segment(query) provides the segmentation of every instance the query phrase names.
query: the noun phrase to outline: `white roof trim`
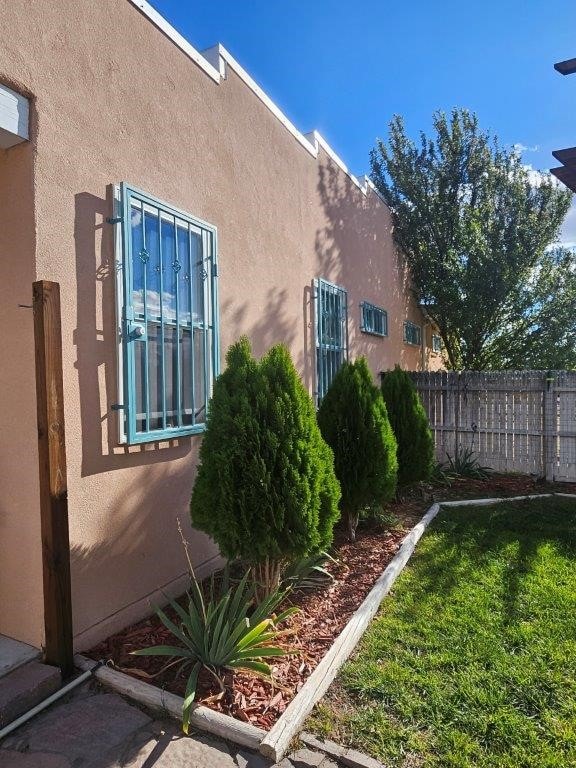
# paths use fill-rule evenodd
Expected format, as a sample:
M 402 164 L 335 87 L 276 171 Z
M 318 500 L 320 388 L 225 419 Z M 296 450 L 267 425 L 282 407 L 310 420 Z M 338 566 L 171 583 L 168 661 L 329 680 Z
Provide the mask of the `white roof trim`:
M 29 139 L 29 104 L 28 99 L 4 85 L 0 84 L 0 148 L 8 148 Z
M 321 135 L 316 130 L 306 134 L 299 131 L 282 111 L 225 48 L 221 43 L 199 52 L 145 0 L 128 0 L 135 6 L 159 29 L 168 37 L 193 61 L 199 66 L 219 85 L 226 77 L 226 64 L 230 67 L 312 157 L 317 158 L 320 146 L 337 165 L 366 196 L 371 189 L 384 203 L 383 198 L 367 175 L 359 178 L 354 175 Z
M 128 0 L 137 8 L 158 28 L 168 37 L 193 61 L 201 68 L 216 82 L 220 83 L 220 72 L 209 62 L 159 13 L 145 0 Z
M 306 138 L 293 124 L 280 109 L 267 95 L 253 79 L 226 49 L 220 44 L 219 44 L 208 50 L 211 52 L 217 49 L 220 56 L 234 71 L 262 102 L 299 142 L 313 157 L 317 157 L 317 151 Z

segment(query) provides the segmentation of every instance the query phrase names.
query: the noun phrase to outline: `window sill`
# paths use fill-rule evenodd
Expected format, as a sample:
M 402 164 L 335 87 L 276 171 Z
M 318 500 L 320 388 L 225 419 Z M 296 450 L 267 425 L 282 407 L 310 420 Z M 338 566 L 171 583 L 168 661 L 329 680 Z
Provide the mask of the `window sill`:
M 362 334 L 378 337 L 376 338 L 387 338 L 388 334 L 386 333 L 380 333 L 373 331 L 368 330 L 361 328 L 360 330 Z
M 126 439 L 124 445 L 134 445 L 156 443 L 195 435 L 204 433 L 206 429 L 206 425 L 202 424 L 193 426 L 189 428 L 181 428 L 169 429 L 152 433 L 139 433 Z

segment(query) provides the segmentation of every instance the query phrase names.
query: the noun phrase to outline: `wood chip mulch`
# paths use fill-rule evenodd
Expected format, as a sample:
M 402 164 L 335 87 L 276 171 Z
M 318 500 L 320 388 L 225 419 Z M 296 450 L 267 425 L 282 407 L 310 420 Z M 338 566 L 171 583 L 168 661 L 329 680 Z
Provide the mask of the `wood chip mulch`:
M 433 500 L 523 495 L 558 490 L 568 493 L 576 492 L 576 485 L 536 483 L 532 477 L 518 475 L 506 476 L 495 475 L 488 480 L 456 480 L 450 487 L 421 489 L 390 505 L 388 510 L 398 521 L 390 530 L 377 525 L 360 525 L 355 544 L 347 541 L 343 532 L 337 532 L 332 553 L 336 561 L 326 567 L 334 578 L 331 583 L 316 590 L 301 590 L 292 593 L 289 602 L 299 607 L 300 611 L 285 622 L 282 642 L 290 651 L 289 655 L 272 661 L 274 684 L 243 672 L 226 673 L 224 694 L 208 672 L 201 673 L 196 701 L 211 708 L 267 730 L 271 728 L 329 648 L 396 552 L 407 531 L 420 519 Z M 86 653 L 90 658 L 110 660 L 114 667 L 130 675 L 182 696 L 186 686 L 186 677 L 179 674 L 179 664 L 167 668 L 167 657 L 138 657 L 129 655 L 132 650 L 162 644 L 175 644 L 175 638 L 154 615 L 110 637 Z

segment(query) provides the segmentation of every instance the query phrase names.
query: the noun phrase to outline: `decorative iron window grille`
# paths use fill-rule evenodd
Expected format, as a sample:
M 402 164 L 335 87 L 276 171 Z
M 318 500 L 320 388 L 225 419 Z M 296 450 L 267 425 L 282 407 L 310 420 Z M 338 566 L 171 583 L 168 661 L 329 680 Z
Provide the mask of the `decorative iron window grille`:
M 323 279 L 314 279 L 316 346 L 317 402 L 319 403 L 326 393 L 336 374 L 348 356 L 347 299 L 347 294 L 346 290 Z
M 204 430 L 212 382 L 219 371 L 219 339 L 217 297 L 217 235 L 216 228 L 122 182 L 116 194 L 117 211 L 121 226 L 116 242 L 121 251 L 117 280 L 121 386 L 123 397 L 120 439 L 132 444 L 193 434 Z
M 434 334 L 432 336 L 432 346 L 433 352 L 437 353 L 441 353 L 442 351 L 442 339 L 440 335 Z
M 360 304 L 361 312 L 361 331 L 365 333 L 384 337 L 388 335 L 388 323 L 387 312 L 383 309 L 365 301 Z
M 409 321 L 405 321 L 404 324 L 404 341 L 409 344 L 419 346 L 421 346 L 421 327 Z

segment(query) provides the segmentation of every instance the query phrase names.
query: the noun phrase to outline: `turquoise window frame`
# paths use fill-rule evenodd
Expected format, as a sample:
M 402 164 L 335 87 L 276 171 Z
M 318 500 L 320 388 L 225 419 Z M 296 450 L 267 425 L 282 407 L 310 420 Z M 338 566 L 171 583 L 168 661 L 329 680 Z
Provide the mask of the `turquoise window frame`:
M 316 366 L 316 399 L 318 405 L 325 395 L 334 377 L 341 366 L 348 358 L 348 302 L 346 289 L 321 278 L 313 280 L 315 327 Z
M 404 321 L 404 341 L 408 344 L 420 347 L 422 344 L 422 330 L 420 326 L 410 321 Z
M 115 188 L 115 214 L 117 259 L 117 305 L 119 390 L 123 402 L 114 407 L 120 412 L 120 443 L 135 444 L 163 441 L 204 432 L 213 381 L 220 371 L 218 291 L 218 239 L 216 227 L 126 182 L 122 183 Z M 148 295 L 154 293 L 147 290 L 148 266 L 151 261 L 146 244 L 146 216 L 157 210 L 157 264 L 155 269 L 159 286 L 154 314 L 148 315 Z M 163 255 L 163 227 L 168 221 L 168 234 L 172 220 L 173 271 L 173 295 L 164 291 L 165 272 L 169 269 Z M 133 253 L 132 212 L 139 207 L 141 211 L 143 246 L 138 255 Z M 141 307 L 135 305 L 135 259 L 139 256 L 143 264 L 138 266 L 143 275 Z M 152 411 L 150 404 L 151 372 L 156 378 L 156 401 L 161 400 L 162 408 Z M 137 391 L 137 345 L 145 345 L 138 350 L 143 393 Z M 184 359 L 184 337 L 187 333 L 189 341 L 189 372 Z M 183 235 L 188 244 L 185 255 L 179 254 L 179 240 Z M 202 397 L 194 399 L 196 380 L 203 382 Z M 170 392 L 171 408 L 167 406 L 167 370 L 173 387 Z M 179 305 L 182 295 L 189 301 L 189 310 L 180 312 Z M 164 296 L 169 296 L 176 309 L 167 311 Z M 197 351 L 202 367 L 199 379 L 195 370 Z M 150 354 L 160 361 L 155 373 L 151 367 Z M 145 402 L 145 409 L 140 415 L 136 407 L 139 399 Z M 200 251 L 200 259 L 194 262 L 193 235 L 195 245 Z M 151 335 L 155 346 L 149 349 L 150 328 L 156 332 Z M 197 316 L 194 310 L 201 302 L 201 314 Z M 152 428 L 153 421 L 161 420 L 161 426 Z M 140 420 L 146 428 L 137 428 Z
M 360 331 L 364 333 L 381 337 L 388 337 L 388 318 L 386 310 L 371 303 L 363 300 L 360 305 L 361 313 Z M 380 319 L 381 331 L 378 327 Z

